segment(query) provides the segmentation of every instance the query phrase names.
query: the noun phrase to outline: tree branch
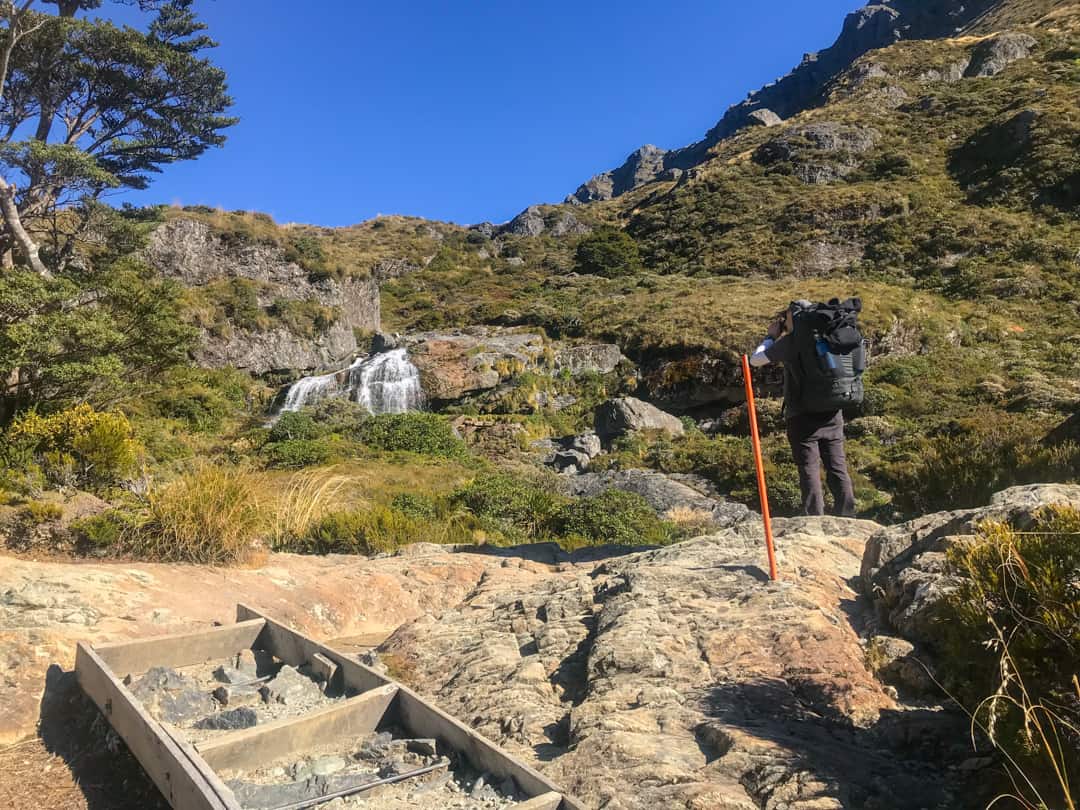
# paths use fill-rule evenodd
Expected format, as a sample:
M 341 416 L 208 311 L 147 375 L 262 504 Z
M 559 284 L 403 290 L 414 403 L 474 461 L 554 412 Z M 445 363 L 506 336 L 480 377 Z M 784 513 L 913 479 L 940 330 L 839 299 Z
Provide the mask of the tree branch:
M 22 249 L 31 268 L 42 277 L 52 279 L 52 274 L 40 259 L 38 246 L 23 226 L 15 199 L 16 188 L 0 176 L 0 211 L 6 223 L 8 230 Z

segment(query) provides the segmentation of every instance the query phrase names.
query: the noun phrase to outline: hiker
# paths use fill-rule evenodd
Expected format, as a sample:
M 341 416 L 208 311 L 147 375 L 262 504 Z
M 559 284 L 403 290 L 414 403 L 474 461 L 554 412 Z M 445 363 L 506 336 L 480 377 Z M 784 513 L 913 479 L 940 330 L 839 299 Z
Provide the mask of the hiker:
M 834 499 L 834 515 L 853 518 L 855 511 L 855 501 L 844 448 L 844 407 L 861 403 L 863 390 L 861 376 L 866 360 L 865 347 L 857 326 L 857 316 L 862 306 L 858 298 L 842 302 L 835 298 L 827 304 L 816 304 L 803 300 L 794 302 L 770 324 L 768 335 L 749 360 L 755 368 L 779 361 L 784 367 L 784 411 L 788 437 L 799 473 L 803 515 L 824 515 L 825 508 L 820 471 L 824 460 L 827 483 Z

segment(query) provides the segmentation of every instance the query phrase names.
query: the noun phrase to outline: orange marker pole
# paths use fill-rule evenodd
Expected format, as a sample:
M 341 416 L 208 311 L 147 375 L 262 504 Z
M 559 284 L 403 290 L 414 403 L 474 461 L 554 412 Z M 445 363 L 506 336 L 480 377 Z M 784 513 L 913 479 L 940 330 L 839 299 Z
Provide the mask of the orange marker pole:
M 751 369 L 748 356 L 743 354 L 742 363 L 751 436 L 755 461 L 761 508 L 763 519 L 769 566 L 770 579 L 774 581 L 778 578 L 768 498 L 759 431 L 757 422 L 755 401 L 752 383 Z

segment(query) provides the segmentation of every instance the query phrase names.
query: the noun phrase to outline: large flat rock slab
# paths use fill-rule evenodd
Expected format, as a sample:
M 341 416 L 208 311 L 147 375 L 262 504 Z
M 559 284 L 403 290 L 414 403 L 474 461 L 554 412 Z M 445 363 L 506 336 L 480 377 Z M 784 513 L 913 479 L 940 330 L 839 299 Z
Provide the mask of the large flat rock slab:
M 482 580 L 514 579 L 527 583 L 553 575 L 554 567 L 526 559 L 439 551 L 416 553 L 406 556 L 375 559 L 333 555 L 321 558 L 273 553 L 259 568 L 218 569 L 199 566 L 134 563 L 38 562 L 0 555 L 0 746 L 33 735 L 45 690 L 46 672 L 52 664 L 69 671 L 73 665 L 76 640 L 102 643 L 199 629 L 235 620 L 235 605 L 241 601 L 260 607 L 278 619 L 319 639 L 369 635 L 384 636 L 403 623 L 461 601 Z

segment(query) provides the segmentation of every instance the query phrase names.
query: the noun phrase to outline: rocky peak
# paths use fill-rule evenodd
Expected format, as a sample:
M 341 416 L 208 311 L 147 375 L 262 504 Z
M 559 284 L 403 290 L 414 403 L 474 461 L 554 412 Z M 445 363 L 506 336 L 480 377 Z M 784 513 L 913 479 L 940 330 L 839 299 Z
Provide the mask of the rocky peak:
M 705 160 L 711 147 L 748 126 L 773 124 L 819 104 L 829 83 L 857 59 L 871 50 L 886 47 L 904 39 L 931 39 L 952 36 L 977 20 L 990 9 L 1002 4 L 1002 0 L 951 0 L 930 4 L 917 0 L 887 0 L 872 3 L 848 15 L 836 43 L 820 52 L 806 54 L 800 64 L 789 74 L 749 95 L 746 100 L 730 108 L 703 140 L 683 148 L 667 151 L 653 147 L 643 147 L 631 155 L 621 167 L 594 177 L 567 199 L 572 203 L 611 199 L 646 183 L 661 179 L 666 172 L 689 169 Z M 1013 54 L 1022 43 L 1011 41 L 1002 53 Z

